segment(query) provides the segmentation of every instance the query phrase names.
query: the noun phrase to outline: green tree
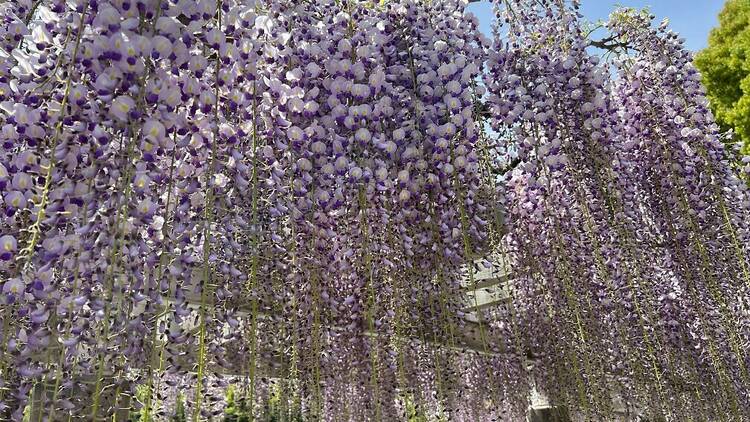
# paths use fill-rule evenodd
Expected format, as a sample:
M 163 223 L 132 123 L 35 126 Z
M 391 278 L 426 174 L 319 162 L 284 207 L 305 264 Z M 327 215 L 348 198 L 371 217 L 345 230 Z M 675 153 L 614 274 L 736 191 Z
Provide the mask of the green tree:
M 734 129 L 736 141 L 743 142 L 743 151 L 750 154 L 750 0 L 728 0 L 719 17 L 719 26 L 713 29 L 710 35 L 708 47 L 697 55 L 695 63 L 703 75 L 703 82 L 706 87 L 712 109 L 720 126 L 725 130 Z

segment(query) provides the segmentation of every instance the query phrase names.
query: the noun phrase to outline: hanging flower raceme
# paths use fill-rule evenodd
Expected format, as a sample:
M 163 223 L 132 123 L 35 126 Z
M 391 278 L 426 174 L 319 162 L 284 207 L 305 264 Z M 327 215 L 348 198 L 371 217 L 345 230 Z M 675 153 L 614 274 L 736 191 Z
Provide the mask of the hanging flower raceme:
M 611 27 L 619 37 L 632 37 L 634 47 L 641 52 L 634 61 L 620 64 L 622 102 L 629 106 L 632 100 L 653 98 L 652 103 L 630 108 L 624 115 L 628 118 L 631 150 L 631 156 L 648 160 L 655 172 L 661 171 L 661 176 L 645 171 L 636 172 L 639 185 L 657 195 L 652 200 L 655 207 L 653 221 L 658 224 L 669 245 L 671 271 L 680 276 L 679 289 L 685 299 L 680 309 L 698 334 L 684 335 L 682 341 L 699 343 L 694 348 L 711 357 L 702 359 L 701 377 L 713 377 L 721 395 L 730 404 L 733 413 L 740 415 L 747 399 L 743 386 L 747 379 L 747 355 L 740 345 L 746 341 L 747 322 L 734 316 L 746 313 L 745 299 L 748 293 L 747 204 L 748 190 L 731 166 L 729 153 L 722 144 L 718 129 L 708 108 L 699 74 L 692 65 L 692 55 L 686 51 L 677 35 L 667 30 L 666 22 L 657 29 L 651 28 L 651 17 L 627 10 L 613 16 Z M 634 121 L 634 112 L 648 117 L 651 125 L 645 128 Z M 645 142 L 651 143 L 647 151 L 644 147 Z
M 749 256 L 743 242 L 746 190 L 727 162 L 699 86 L 692 87 L 689 82 L 699 80 L 675 37 L 649 30 L 650 20 L 629 12 L 613 16 L 613 38 L 636 50 L 633 56 L 621 57 L 621 76 L 610 82 L 612 72 L 586 51 L 589 45 L 580 28 L 575 5 L 517 1 L 503 3 L 501 12 L 507 24 L 498 29 L 495 49 L 490 56 L 489 101 L 496 131 L 513 134 L 521 164 L 509 175 L 504 196 L 509 231 L 505 247 L 517 269 L 515 306 L 521 309 L 521 325 L 525 331 L 559 331 L 557 335 L 528 343 L 535 360 L 531 377 L 554 401 L 595 415 L 613 411 L 613 398 L 634 412 L 650 413 L 671 419 L 684 417 L 685 403 L 696 403 L 693 393 L 733 403 L 733 412 L 740 418 L 746 397 L 741 388 L 746 358 L 740 346 L 746 338 L 745 322 L 728 318 L 744 312 L 741 298 L 747 295 L 741 274 Z M 657 62 L 682 59 L 685 73 L 659 66 Z M 717 409 L 697 404 L 692 411 L 711 417 Z M 572 373 L 556 364 L 562 358 L 573 362 Z M 674 383 L 692 386 L 692 390 L 673 391 Z M 689 118 L 665 117 L 689 109 Z M 706 260 L 707 256 L 726 257 L 721 260 Z M 662 98 L 672 102 L 660 109 Z
M 193 391 L 188 410 L 196 418 L 214 411 L 216 372 L 235 373 L 248 382 L 248 398 L 255 406 L 269 391 L 261 376 L 280 374 L 290 381 L 283 387 L 291 408 L 325 419 L 334 408 L 323 397 L 359 380 L 342 378 L 341 364 L 369 382 L 348 414 L 377 419 L 396 419 L 397 390 L 415 387 L 417 372 L 402 365 L 410 350 L 435 350 L 425 342 L 410 341 L 423 326 L 455 318 L 460 265 L 476 258 L 486 243 L 486 213 L 476 164 L 475 81 L 482 67 L 484 42 L 476 36 L 476 21 L 464 17 L 461 2 L 446 1 L 430 5 L 400 1 L 374 7 L 360 3 L 266 1 L 249 3 L 231 1 L 135 2 L 85 0 L 69 3 L 18 2 L 3 5 L 2 118 L 0 270 L 3 276 L 2 409 L 19 419 L 27 407 L 51 420 L 69 417 L 106 418 L 137 396 L 146 418 L 164 413 L 162 390 L 189 383 Z M 439 398 L 442 409 L 457 404 L 458 388 Z M 433 374 L 432 385 L 453 385 L 453 381 Z M 424 360 L 421 373 L 431 373 L 434 362 Z

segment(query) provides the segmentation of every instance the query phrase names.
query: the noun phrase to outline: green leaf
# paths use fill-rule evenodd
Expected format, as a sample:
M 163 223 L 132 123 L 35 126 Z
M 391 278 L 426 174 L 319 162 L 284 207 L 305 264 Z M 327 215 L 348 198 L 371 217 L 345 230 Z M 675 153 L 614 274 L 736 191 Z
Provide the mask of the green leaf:
M 713 29 L 709 37 L 709 46 L 697 54 L 695 62 L 696 66 L 701 72 L 709 101 L 717 122 L 723 130 L 733 129 L 735 133 L 734 141 L 742 143 L 744 152 L 750 154 L 750 0 L 728 0 L 719 17 L 719 26 Z

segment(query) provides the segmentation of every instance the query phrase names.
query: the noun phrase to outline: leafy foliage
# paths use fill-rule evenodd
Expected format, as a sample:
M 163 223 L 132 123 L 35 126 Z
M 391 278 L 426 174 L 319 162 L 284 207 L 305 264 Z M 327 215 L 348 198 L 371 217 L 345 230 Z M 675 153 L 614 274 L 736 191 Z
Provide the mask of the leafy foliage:
M 719 17 L 719 26 L 710 33 L 709 46 L 698 54 L 695 61 L 696 67 L 703 73 L 703 80 L 716 120 L 724 130 L 734 129 L 739 142 L 744 144 L 743 148 L 746 153 L 750 153 L 750 3 L 746 0 L 728 0 Z
M 170 419 L 170 422 L 187 422 L 187 418 L 186 413 L 184 395 L 180 392 L 178 392 L 175 404 L 174 412 Z
M 411 395 L 404 397 L 404 401 L 406 413 L 406 417 L 408 422 L 427 422 L 427 419 L 423 412 L 415 401 Z
M 251 418 L 250 410 L 247 405 L 246 399 L 244 397 L 236 398 L 236 394 L 234 386 L 227 387 L 226 396 L 226 406 L 224 414 L 224 422 L 249 422 Z
M 138 385 L 136 388 L 136 393 L 133 399 L 137 403 L 131 403 L 131 407 L 132 409 L 129 415 L 129 422 L 152 422 L 152 418 L 144 411 L 143 404 L 147 401 L 150 394 L 150 390 L 147 385 Z

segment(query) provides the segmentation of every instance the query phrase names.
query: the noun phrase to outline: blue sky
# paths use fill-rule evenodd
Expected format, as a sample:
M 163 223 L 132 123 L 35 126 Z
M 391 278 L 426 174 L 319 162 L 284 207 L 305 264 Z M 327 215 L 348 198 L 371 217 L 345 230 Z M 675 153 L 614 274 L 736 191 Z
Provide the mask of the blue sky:
M 581 0 L 582 6 L 582 12 L 589 20 L 594 21 L 607 18 L 609 14 L 617 5 L 640 8 L 649 7 L 652 13 L 656 15 L 659 22 L 664 18 L 669 18 L 672 28 L 685 38 L 687 47 L 693 50 L 699 50 L 706 47 L 709 31 L 719 23 L 717 17 L 724 3 L 724 0 Z M 491 33 L 492 10 L 490 0 L 484 0 L 478 3 L 470 4 L 468 10 L 473 13 L 479 18 L 482 31 L 487 34 Z

